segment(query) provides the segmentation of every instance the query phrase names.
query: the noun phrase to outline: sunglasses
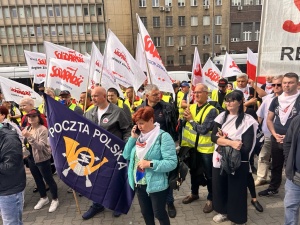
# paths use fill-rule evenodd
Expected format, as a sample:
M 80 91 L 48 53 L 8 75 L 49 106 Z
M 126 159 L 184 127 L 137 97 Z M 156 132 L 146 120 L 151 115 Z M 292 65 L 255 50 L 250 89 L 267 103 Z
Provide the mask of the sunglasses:
M 281 87 L 283 85 L 280 83 L 278 84 L 272 84 L 272 87 L 278 86 L 276 87 Z

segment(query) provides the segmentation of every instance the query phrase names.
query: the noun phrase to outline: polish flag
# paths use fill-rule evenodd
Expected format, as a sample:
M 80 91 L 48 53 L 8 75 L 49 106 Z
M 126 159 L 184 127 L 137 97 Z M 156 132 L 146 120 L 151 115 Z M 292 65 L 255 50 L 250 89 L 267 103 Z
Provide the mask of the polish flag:
M 202 70 L 200 58 L 197 47 L 195 47 L 193 63 L 192 72 L 192 77 L 191 81 L 192 87 L 192 89 L 193 91 L 197 83 L 203 83 L 202 74 Z
M 222 70 L 222 76 L 223 78 L 228 77 L 237 76 L 237 75 L 242 73 L 242 72 L 230 55 L 226 52 L 225 58 Z
M 255 81 L 256 75 L 256 70 L 258 62 L 258 58 L 248 47 L 247 50 L 247 73 L 250 79 L 253 79 L 251 80 Z M 266 78 L 264 77 L 257 77 L 257 83 L 262 84 L 266 83 Z

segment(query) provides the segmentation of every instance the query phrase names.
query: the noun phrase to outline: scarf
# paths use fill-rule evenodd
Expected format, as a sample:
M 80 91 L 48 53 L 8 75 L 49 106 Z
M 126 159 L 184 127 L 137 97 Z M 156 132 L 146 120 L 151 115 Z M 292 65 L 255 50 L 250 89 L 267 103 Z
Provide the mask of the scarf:
M 242 91 L 245 99 L 245 101 L 247 101 L 250 95 L 250 92 L 248 84 L 245 88 L 240 88 L 236 87 L 236 90 L 238 90 Z
M 272 83 L 266 82 L 265 91 L 267 94 L 271 94 L 273 90 L 272 87 Z
M 298 92 L 294 95 L 290 96 L 286 96 L 285 93 L 283 93 L 278 97 L 279 107 L 279 117 L 280 121 L 283 126 L 285 125 L 288 119 L 294 105 L 298 96 L 299 96 L 299 92 Z

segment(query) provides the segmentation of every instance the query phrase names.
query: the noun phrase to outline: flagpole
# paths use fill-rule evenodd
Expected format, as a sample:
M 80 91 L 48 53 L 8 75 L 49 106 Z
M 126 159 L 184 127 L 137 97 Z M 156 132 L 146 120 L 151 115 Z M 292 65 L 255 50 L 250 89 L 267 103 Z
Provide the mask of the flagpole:
M 141 36 L 141 40 L 143 44 L 143 51 L 145 56 L 147 69 L 148 73 L 149 81 L 151 85 L 152 83 L 151 76 L 149 67 L 148 63 L 148 59 L 145 51 L 145 44 L 142 37 Z M 139 32 L 141 32 L 139 21 L 139 17 L 137 13 L 136 15 L 137 23 L 138 24 Z
M 106 37 L 105 47 L 104 49 L 103 60 L 101 69 L 100 76 L 99 84 L 101 87 L 101 83 L 103 71 L 107 55 L 107 41 L 109 37 L 110 31 L 110 29 L 108 29 L 107 38 Z
M 79 214 L 81 214 L 81 210 L 79 205 L 77 196 L 75 191 L 73 189 L 72 192 L 73 190 L 73 195 L 75 200 L 76 206 L 78 210 Z

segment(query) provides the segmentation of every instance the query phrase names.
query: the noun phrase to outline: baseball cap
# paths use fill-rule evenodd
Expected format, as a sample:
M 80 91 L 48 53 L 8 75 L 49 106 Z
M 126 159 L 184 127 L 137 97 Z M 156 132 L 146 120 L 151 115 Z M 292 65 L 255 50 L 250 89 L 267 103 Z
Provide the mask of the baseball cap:
M 221 87 L 225 87 L 228 83 L 228 81 L 226 79 L 222 78 L 218 81 L 218 86 Z
M 67 90 L 62 90 L 59 95 L 59 96 L 64 95 L 70 95 L 70 92 Z
M 190 87 L 189 83 L 186 82 L 182 82 L 184 83 L 181 83 L 181 87 Z

